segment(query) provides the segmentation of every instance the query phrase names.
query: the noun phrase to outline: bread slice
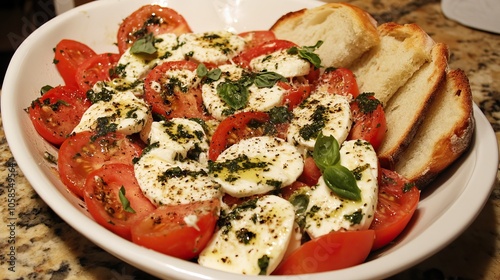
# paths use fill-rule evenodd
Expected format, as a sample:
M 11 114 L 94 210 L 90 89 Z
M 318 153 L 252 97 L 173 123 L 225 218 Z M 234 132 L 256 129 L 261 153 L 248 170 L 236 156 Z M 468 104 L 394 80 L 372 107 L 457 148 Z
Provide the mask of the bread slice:
M 423 121 L 411 143 L 404 151 L 399 158 L 394 170 L 416 184 L 419 188 L 423 188 L 462 154 L 470 145 L 475 125 L 473 115 L 473 99 L 468 79 L 463 70 L 458 69 L 447 72 L 445 82 L 438 91 Z
M 324 42 L 315 52 L 321 57 L 323 67 L 346 67 L 354 62 L 358 57 L 371 48 L 379 43 L 379 38 L 376 21 L 367 13 L 363 10 L 354 6 L 343 3 L 328 3 L 318 7 L 291 12 L 282 16 L 270 29 L 274 32 L 277 38 L 291 41 L 301 46 L 314 46 L 320 39 Z
M 431 37 L 416 24 L 406 24 L 402 25 L 394 23 L 384 23 L 378 27 L 380 35 L 380 44 L 376 46 L 362 56 L 362 57 L 349 67 L 356 76 L 359 88 L 361 92 L 373 92 L 375 97 L 380 100 L 383 105 L 387 104 L 392 95 L 425 63 L 430 60 L 432 50 L 434 43 Z
M 425 63 L 390 99 L 387 103 L 384 109 L 388 128 L 385 138 L 378 150 L 379 159 L 382 166 L 387 168 L 392 169 L 399 155 L 408 145 L 413 138 L 429 107 L 440 85 L 445 79 L 445 75 L 448 65 L 448 58 L 449 54 L 447 45 L 442 43 L 437 43 L 433 48 L 431 54 L 431 60 Z

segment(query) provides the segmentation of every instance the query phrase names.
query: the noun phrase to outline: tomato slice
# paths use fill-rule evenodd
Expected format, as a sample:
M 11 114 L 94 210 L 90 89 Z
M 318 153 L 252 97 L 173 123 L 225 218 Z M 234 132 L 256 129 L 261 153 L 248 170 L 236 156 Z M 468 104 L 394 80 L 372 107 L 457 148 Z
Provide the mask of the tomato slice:
M 217 158 L 225 149 L 243 139 L 263 135 L 264 133 L 261 126 L 255 125 L 255 123 L 264 123 L 269 122 L 269 114 L 262 112 L 240 112 L 225 119 L 220 123 L 212 136 L 211 142 L 209 148 L 209 160 L 215 161 Z
M 321 171 L 317 166 L 315 162 L 313 157 L 309 156 L 307 156 L 304 161 L 304 168 L 302 173 L 297 180 L 306 184 L 310 186 L 312 186 L 316 185 L 319 179 L 322 175 Z
M 178 117 L 185 118 L 199 118 L 206 119 L 207 117 L 203 111 L 203 104 L 201 90 L 199 87 L 194 88 L 186 85 L 179 86 L 177 77 L 170 77 L 167 72 L 174 70 L 186 70 L 195 72 L 198 66 L 197 64 L 191 61 L 173 61 L 166 62 L 156 67 L 149 72 L 145 80 L 145 89 L 144 98 L 152 107 L 153 112 L 166 118 L 174 118 Z M 160 88 L 155 88 L 160 84 Z
M 157 209 L 135 224 L 132 229 L 132 241 L 135 243 L 162 253 L 172 256 L 187 260 L 194 258 L 203 250 L 213 235 L 219 214 L 220 201 L 217 197 L 216 199 L 191 203 L 186 205 L 173 205 L 159 206 Z
M 385 246 L 395 239 L 404 229 L 409 222 L 417 207 L 420 197 L 420 192 L 417 187 L 412 184 L 405 178 L 393 171 L 387 169 L 381 168 L 381 174 L 379 178 L 379 191 L 377 208 L 374 215 L 374 219 L 369 229 L 375 230 L 375 241 L 373 246 L 373 250 L 381 248 Z
M 297 46 L 295 43 L 285 40 L 275 39 L 245 50 L 235 57 L 233 58 L 233 62 L 241 66 L 246 68 L 250 68 L 250 64 L 251 60 L 262 55 L 270 54 L 274 52 L 279 50 L 288 49 L 292 47 Z
M 174 10 L 169 8 L 156 5 L 145 5 L 135 11 L 124 19 L 119 28 L 117 35 L 117 43 L 120 54 L 124 53 L 134 42 L 149 33 L 155 35 L 167 33 L 174 33 L 177 35 L 193 32 L 184 18 L 184 17 Z
M 253 31 L 250 31 L 237 34 L 241 37 L 246 41 L 245 49 L 249 49 L 258 46 L 262 44 L 276 39 L 275 33 L 269 30 L 257 30 Z
M 375 97 L 364 93 L 356 98 L 354 102 L 351 103 L 351 109 L 353 117 L 353 124 L 348 139 L 362 139 L 370 142 L 374 149 L 377 151 L 385 137 L 387 129 L 387 125 L 384 111 L 381 103 L 379 103 L 374 110 L 366 109 L 372 105 L 366 106 L 367 100 L 376 101 Z
M 60 145 L 69 135 L 78 124 L 86 109 L 92 106 L 90 102 L 82 91 L 75 87 L 67 86 L 56 86 L 48 91 L 41 97 L 33 101 L 28 109 L 30 117 L 36 131 L 47 141 L 55 145 Z
M 373 230 L 363 230 L 361 231 L 353 231 L 331 232 L 327 234 L 311 240 L 303 244 L 286 258 L 281 263 L 278 267 L 272 274 L 277 275 L 292 275 L 321 272 L 335 270 L 354 266 L 360 264 L 366 259 L 370 252 L 374 241 L 375 234 Z
M 105 164 L 118 163 L 132 163 L 133 158 L 139 157 L 142 151 L 141 145 L 124 134 L 115 132 L 109 133 L 103 136 L 96 137 L 94 133 L 89 131 L 84 131 L 73 135 L 64 141 L 59 149 L 58 158 L 58 169 L 61 180 L 71 191 L 80 197 L 83 197 L 83 190 L 87 176 L 91 172 L 100 168 Z
M 87 92 L 98 81 L 105 81 L 110 80 L 110 70 L 114 68 L 119 60 L 120 56 L 119 54 L 109 53 L 101 53 L 103 54 L 98 54 L 88 59 L 81 64 L 77 69 L 75 78 L 77 83 L 79 87 L 83 92 Z
M 359 89 L 354 75 L 350 69 L 344 68 L 329 68 L 323 72 L 315 82 L 314 87 L 315 90 L 319 90 L 326 91 L 332 94 L 337 94 L 346 96 L 350 95 L 354 98 L 359 95 Z
M 131 226 L 136 222 L 152 212 L 156 207 L 144 196 L 134 175 L 134 169 L 132 164 L 113 163 L 104 165 L 100 168 L 90 173 L 87 177 L 84 190 L 84 200 L 90 213 L 97 223 L 118 235 L 126 239 L 131 240 Z M 120 198 L 120 193 L 124 196 L 129 203 L 129 207 L 125 208 Z
M 55 46 L 54 62 L 59 73 L 63 79 L 66 85 L 77 86 L 77 82 L 75 77 L 77 69 L 83 62 L 97 54 L 87 45 L 77 41 L 68 39 L 63 39 Z
M 278 82 L 279 86 L 287 90 L 283 98 L 282 104 L 288 107 L 289 110 L 293 110 L 297 106 L 309 96 L 311 92 L 311 85 L 307 84 L 297 83 L 293 84 L 289 84 L 284 82 Z

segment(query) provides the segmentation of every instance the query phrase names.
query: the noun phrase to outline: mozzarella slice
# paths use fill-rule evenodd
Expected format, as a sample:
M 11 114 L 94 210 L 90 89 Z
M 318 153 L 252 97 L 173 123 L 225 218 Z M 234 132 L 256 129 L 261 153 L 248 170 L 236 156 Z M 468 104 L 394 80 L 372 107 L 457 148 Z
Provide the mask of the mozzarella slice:
M 244 71 L 240 66 L 228 64 L 220 66 L 222 73 L 222 75 L 220 79 L 214 82 L 202 85 L 202 97 L 205 106 L 212 116 L 219 120 L 223 120 L 230 114 L 236 112 L 230 108 L 219 95 L 217 91 L 217 86 L 222 82 L 230 80 L 235 81 L 239 80 L 244 75 Z M 244 111 L 256 111 L 265 112 L 276 106 L 280 105 L 286 92 L 287 91 L 276 84 L 269 88 L 260 88 L 253 84 L 248 87 L 249 97 L 248 102 L 245 108 L 235 111 L 237 112 Z
M 85 111 L 79 124 L 74 128 L 73 132 L 76 133 L 84 131 L 94 131 L 101 128 L 99 122 L 103 120 L 107 120 L 106 126 L 116 125 L 115 131 L 130 135 L 141 131 L 150 119 L 151 115 L 148 104 L 143 100 L 137 97 L 131 91 L 121 92 L 109 92 L 112 98 L 108 101 L 102 100 L 94 103 Z
M 294 213 L 293 206 L 288 201 L 273 195 L 267 195 L 256 200 L 248 202 L 236 208 L 222 217 L 221 226 L 207 246 L 199 255 L 198 261 L 200 265 L 229 272 L 252 275 L 264 274 L 269 275 L 277 266 L 284 256 L 292 234 L 294 221 Z
M 301 174 L 304 166 L 303 159 L 297 148 L 281 139 L 267 136 L 262 136 L 245 139 L 231 146 L 219 155 L 218 159 L 211 165 L 211 172 L 215 179 L 222 187 L 225 192 L 234 197 L 244 197 L 253 195 L 266 193 L 292 184 Z
M 159 157 L 153 153 L 145 153 L 134 165 L 135 176 L 144 195 L 154 204 L 158 206 L 163 205 L 173 205 L 184 204 L 221 197 L 222 195 L 220 187 L 209 175 L 205 165 L 194 161 L 171 162 Z
M 373 219 L 376 208 L 378 197 L 378 185 L 377 181 L 378 173 L 378 163 L 377 156 L 373 148 L 368 142 L 361 140 L 352 140 L 344 142 L 340 150 L 341 159 L 340 164 L 358 175 L 357 184 L 361 191 L 361 201 L 354 201 L 341 198 L 332 192 L 321 177 L 314 189 L 310 191 L 310 198 L 306 218 L 306 224 L 305 228 L 308 234 L 313 238 L 315 238 L 333 231 L 348 230 L 359 230 L 368 229 Z
M 320 130 L 326 136 L 334 136 L 340 145 L 347 137 L 352 125 L 352 119 L 349 101 L 346 97 L 340 95 L 318 92 L 313 92 L 302 104 L 296 107 L 293 111 L 294 116 L 289 127 L 287 138 L 289 142 L 300 146 L 306 150 L 313 150 L 317 138 L 313 132 Z
M 311 66 L 309 62 L 301 58 L 297 55 L 288 54 L 286 50 L 280 50 L 270 54 L 262 55 L 255 58 L 250 61 L 250 66 L 254 71 L 259 72 L 264 71 L 275 72 L 287 78 L 292 77 L 303 76 L 307 75 L 310 71 Z
M 185 57 L 192 59 L 198 62 L 203 62 L 219 64 L 226 62 L 241 52 L 244 48 L 245 44 L 245 40 L 241 37 L 233 33 L 226 31 L 212 31 L 214 32 L 192 33 L 181 34 L 179 37 L 179 43 L 181 51 Z
M 147 73 L 150 70 L 155 66 L 165 61 L 176 61 L 185 59 L 181 51 L 178 47 L 177 35 L 170 33 L 166 33 L 155 36 L 155 46 L 158 51 L 154 54 L 149 55 L 145 54 L 135 54 L 130 52 L 131 48 L 127 49 L 120 58 L 117 65 L 118 73 L 124 83 L 132 83 L 139 79 L 143 78 Z
M 187 158 L 193 160 L 203 163 L 207 163 L 207 154 L 209 145 L 208 140 L 201 125 L 194 121 L 182 118 L 174 118 L 166 121 L 152 122 L 147 142 L 149 143 L 151 147 L 149 152 L 156 155 L 166 161 L 172 162 L 181 161 Z

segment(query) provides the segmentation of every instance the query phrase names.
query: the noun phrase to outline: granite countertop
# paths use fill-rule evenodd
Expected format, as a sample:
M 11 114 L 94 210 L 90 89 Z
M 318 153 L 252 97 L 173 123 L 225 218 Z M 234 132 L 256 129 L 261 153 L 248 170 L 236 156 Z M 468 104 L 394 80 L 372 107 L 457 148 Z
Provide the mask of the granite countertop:
M 156 279 L 107 253 L 75 231 L 53 212 L 34 191 L 23 175 L 11 154 L 2 128 L 0 135 L 0 186 L 0 211 L 3 225 L 0 229 L 0 279 Z M 434 0 L 398 0 L 386 1 L 376 0 L 366 1 L 348 1 L 365 9 L 380 22 L 394 21 L 400 23 L 417 23 L 437 41 L 447 43 L 451 50 L 450 68 L 461 68 L 466 72 L 470 80 L 475 102 L 487 117 L 495 131 L 500 146 L 500 35 L 480 31 L 468 28 L 444 17 L 441 11 L 440 1 Z M 499 173 L 493 191 L 484 208 L 472 225 L 454 241 L 441 251 L 414 267 L 391 279 L 500 279 L 500 187 L 498 183 Z M 16 223 L 15 241 L 17 246 L 15 272 L 9 271 L 9 225 L 12 221 Z M 15 213 L 8 213 L 9 185 L 14 181 L 16 192 L 16 202 Z

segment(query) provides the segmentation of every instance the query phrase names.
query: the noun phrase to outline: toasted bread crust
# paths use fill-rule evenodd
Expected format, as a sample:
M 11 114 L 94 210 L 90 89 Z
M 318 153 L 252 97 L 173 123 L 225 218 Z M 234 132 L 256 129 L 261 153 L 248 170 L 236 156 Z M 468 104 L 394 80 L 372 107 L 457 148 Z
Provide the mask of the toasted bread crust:
M 413 138 L 420 124 L 423 120 L 432 101 L 439 87 L 445 80 L 445 75 L 448 65 L 448 60 L 449 54 L 448 47 L 442 43 L 437 43 L 433 48 L 431 55 L 431 60 L 423 65 L 392 97 L 384 108 L 388 129 L 384 140 L 378 151 L 379 158 L 381 165 L 386 168 L 392 169 L 399 156 L 407 147 Z
M 467 150 L 470 145 L 475 125 L 473 114 L 473 104 L 472 95 L 468 79 L 464 72 L 460 69 L 456 69 L 451 71 L 447 72 L 446 81 L 439 90 L 430 108 L 426 117 L 419 128 L 412 142 L 402 154 L 398 162 L 395 166 L 395 170 L 416 184 L 419 188 L 423 188 L 433 180 L 440 173 L 450 165 Z
M 357 7 L 344 3 L 329 3 L 318 7 L 309 9 L 304 9 L 283 15 L 270 29 L 280 39 L 286 39 L 302 46 L 311 46 L 316 44 L 320 40 L 324 41 L 323 45 L 315 51 L 321 58 L 323 67 L 345 67 L 349 65 L 365 52 L 379 43 L 379 38 L 376 21 L 367 13 L 363 10 Z

